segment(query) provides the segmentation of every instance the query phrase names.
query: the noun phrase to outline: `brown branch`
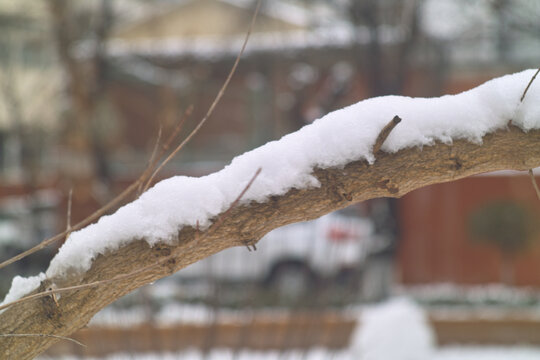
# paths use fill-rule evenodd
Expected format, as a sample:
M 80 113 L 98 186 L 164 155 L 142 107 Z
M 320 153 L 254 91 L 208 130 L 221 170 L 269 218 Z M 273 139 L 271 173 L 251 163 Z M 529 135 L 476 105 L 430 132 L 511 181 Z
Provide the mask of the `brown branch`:
M 532 169 L 529 169 L 528 171 L 533 187 L 535 190 L 537 196 L 540 201 L 540 190 L 537 183 Z
M 140 187 L 152 173 L 159 157 L 158 157 L 152 162 L 148 166 L 139 177 L 139 178 L 118 195 L 102 207 L 83 220 L 63 232 L 44 240 L 37 245 L 15 256 L 0 263 L 0 269 L 18 261 L 40 250 L 65 237 L 71 232 L 78 230 L 88 225 L 102 216 L 106 214 L 117 206 Z
M 256 7 L 254 12 L 242 46 L 226 79 L 204 117 L 202 119 L 186 138 L 177 147 L 160 165 L 149 178 L 153 179 L 162 168 L 186 145 L 200 129 L 205 123 L 211 115 L 223 96 L 236 70 L 247 45 L 249 39 L 257 17 L 262 1 L 263 0 L 258 0 Z M 149 185 L 149 182 L 145 187 L 145 191 Z
M 152 163 L 153 164 L 158 161 L 159 157 L 158 156 L 158 150 L 160 145 L 162 134 L 162 125 L 160 122 L 159 126 L 155 144 L 150 157 L 148 163 L 147 167 L 152 167 Z
M 88 225 L 102 216 L 119 204 L 130 194 L 135 191 L 144 178 L 144 173 L 140 178 L 133 183 L 120 194 L 108 203 L 85 219 L 81 221 L 69 229 L 50 238 L 44 240 L 36 246 L 0 263 L 0 269 L 26 257 L 42 249 L 55 242 L 64 238 L 69 233 L 80 229 Z
M 372 151 L 374 155 L 378 152 L 389 135 L 394 128 L 401 122 L 401 118 L 400 117 L 396 115 L 381 131 L 378 136 L 373 147 L 373 151 Z
M 539 68 L 534 75 L 533 75 L 525 89 L 520 99 L 520 102 L 524 102 L 523 101 L 529 89 L 536 77 L 540 71 L 540 68 Z
M 152 269 L 153 268 L 158 266 L 170 259 L 168 258 L 161 260 L 157 263 L 152 264 L 125 274 L 118 275 L 112 278 L 78 285 L 60 288 L 52 288 L 48 290 L 29 295 L 5 304 L 0 305 L 0 311 L 4 310 L 8 308 L 34 300 L 50 296 L 53 297 L 58 294 L 91 288 L 126 279 Z M 55 302 L 58 306 L 57 300 Z
M 540 130 L 531 130 L 526 133 L 514 126 L 484 136 L 482 145 L 470 143 L 464 140 L 456 140 L 451 144 L 437 143 L 432 146 L 405 149 L 394 153 L 379 152 L 376 163 L 370 165 L 363 161 L 350 162 L 343 167 L 313 170 L 313 176 L 318 179 L 320 186 L 306 189 L 292 189 L 285 194 L 273 197 L 262 203 L 240 203 L 225 217 L 218 228 L 202 237 L 195 228 L 185 227 L 178 232 L 178 241 L 173 245 L 158 244 L 151 248 L 143 239 L 135 239 L 119 249 L 97 257 L 82 278 L 58 278 L 46 280 L 35 293 L 48 288 L 51 281 L 60 287 L 73 287 L 110 279 L 121 274 L 127 274 L 144 268 L 148 269 L 128 277 L 107 281 L 99 286 L 64 292 L 57 307 L 51 296 L 46 296 L 37 301 L 26 302 L 6 309 L 0 315 L 0 333 L 42 333 L 66 336 L 85 325 L 95 313 L 116 299 L 146 284 L 168 275 L 192 263 L 226 248 L 255 242 L 270 230 L 294 222 L 312 219 L 348 205 L 334 190 L 338 186 L 350 195 L 353 202 L 380 197 L 400 197 L 413 190 L 428 185 L 457 179 L 480 173 L 505 169 L 526 170 L 540 166 Z M 56 339 L 42 338 L 21 339 L 11 338 L 0 343 L 0 358 L 29 359 L 39 354 L 53 343 Z
M 162 125 L 160 121 L 159 125 L 158 132 L 154 146 L 146 168 L 147 169 L 154 169 L 155 165 L 156 165 L 157 161 L 159 161 L 158 151 L 160 144 L 162 133 Z M 137 198 L 144 192 L 143 187 L 143 182 L 141 182 L 138 187 L 137 192 Z
M 86 345 L 72 338 L 63 336 L 48 334 L 0 334 L 0 337 L 47 337 L 55 339 L 65 340 L 70 341 L 78 345 L 83 347 L 87 347 Z
M 66 217 L 66 227 L 65 231 L 67 232 L 65 238 L 66 239 L 68 238 L 71 233 L 72 230 L 71 225 L 72 202 L 73 187 L 72 189 L 71 187 L 68 196 L 67 212 Z
M 532 169 L 529 169 L 528 171 L 533 187 L 534 188 L 538 198 L 540 201 L 540 189 L 539 189 L 535 179 L 534 174 Z M 532 77 L 526 87 L 520 99 L 520 103 L 522 103 L 530 87 L 534 81 L 536 77 L 540 71 L 540 67 Z
M 159 165 L 159 168 L 156 169 L 157 161 L 163 157 L 170 147 L 172 143 L 176 137 L 180 132 L 186 120 L 191 114 L 193 110 L 193 106 L 191 104 L 187 109 L 177 125 L 162 148 L 160 154 L 156 158 L 156 162 L 151 165 L 154 170 L 148 179 L 140 192 L 141 193 L 146 191 L 152 183 L 155 177 L 160 170 L 166 163 L 166 161 Z M 177 152 L 180 150 L 179 148 Z M 172 158 L 171 156 L 168 157 Z
M 220 227 L 222 223 L 227 217 L 230 214 L 231 210 L 235 208 L 241 200 L 245 194 L 262 171 L 262 168 L 258 168 L 256 172 L 242 191 L 238 196 L 231 204 L 228 209 L 219 216 L 218 219 L 212 227 L 209 232 L 215 231 Z
M 153 179 L 163 166 L 186 145 L 188 141 L 195 135 L 210 116 L 221 99 L 231 79 L 235 72 L 248 41 L 258 13 L 262 0 L 258 0 L 258 2 L 242 47 L 226 80 L 205 116 L 197 126 L 188 136 L 159 167 L 157 170 L 149 166 L 138 179 L 121 193 L 108 203 L 86 218 L 75 225 L 68 232 L 67 230 L 52 237 L 44 240 L 36 246 L 0 263 L 0 269 L 18 261 L 34 253 L 63 238 L 70 232 L 78 230 L 88 225 L 102 216 L 119 204 L 128 196 L 139 188 L 141 185 L 147 183 L 143 190 L 146 190 L 151 181 L 146 182 L 148 178 Z M 55 5 L 64 3 L 61 1 L 51 0 L 50 4 Z M 53 14 L 57 15 L 62 12 L 53 8 Z
M 163 146 L 162 151 L 160 154 L 160 157 L 164 155 L 169 149 L 174 140 L 178 135 L 182 129 L 185 122 L 191 115 L 193 111 L 193 105 L 190 105 L 185 111 L 183 115 L 173 131 Z
M 101 280 L 89 283 L 61 288 L 49 288 L 48 290 L 29 295 L 5 304 L 0 305 L 0 312 L 10 307 L 48 296 L 52 296 L 55 303 L 58 306 L 57 294 L 90 288 L 116 282 L 121 280 L 126 279 L 145 272 L 165 263 L 171 260 L 176 254 L 172 255 L 169 255 L 155 263 L 135 270 L 128 273 L 122 274 L 109 279 Z M 224 220 L 228 217 L 231 211 L 237 206 L 258 176 L 262 169 L 259 167 L 254 175 L 236 198 L 231 204 L 226 211 L 219 216 L 217 220 L 207 232 L 202 237 L 209 236 L 214 232 L 219 229 Z M 199 229 L 198 222 L 197 222 L 197 233 Z

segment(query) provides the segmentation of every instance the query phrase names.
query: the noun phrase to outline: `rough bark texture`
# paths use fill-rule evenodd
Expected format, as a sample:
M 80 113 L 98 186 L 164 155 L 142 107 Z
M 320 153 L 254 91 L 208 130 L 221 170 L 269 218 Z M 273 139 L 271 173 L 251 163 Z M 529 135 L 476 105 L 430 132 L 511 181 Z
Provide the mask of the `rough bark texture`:
M 169 275 L 190 264 L 226 248 L 256 242 L 270 230 L 291 223 L 311 219 L 360 201 L 380 197 L 400 197 L 415 189 L 435 183 L 445 182 L 484 172 L 506 169 L 524 170 L 540 166 L 540 129 L 526 133 L 511 126 L 506 130 L 501 130 L 486 136 L 482 145 L 475 144 L 460 140 L 450 145 L 438 143 L 430 147 L 406 149 L 393 154 L 378 152 L 375 164 L 369 165 L 363 161 L 351 162 L 342 168 L 316 169 L 314 173 L 321 183 L 321 187 L 301 190 L 293 189 L 284 195 L 272 197 L 264 203 L 252 203 L 232 208 L 219 227 L 199 236 L 193 228 L 182 228 L 178 234 L 178 244 L 174 246 L 157 246 L 150 248 L 143 240 L 135 240 L 127 246 L 97 258 L 90 269 L 82 278 L 62 279 L 51 279 L 58 285 L 63 286 L 80 284 L 114 277 L 119 274 L 128 273 L 170 256 L 169 261 L 133 277 L 95 287 L 63 294 L 56 305 L 51 297 L 46 297 L 11 307 L 0 315 L 0 334 L 51 334 L 67 336 L 79 328 L 84 327 L 96 312 L 120 297 L 143 285 Z M 39 354 L 59 339 L 49 338 L 0 338 L 0 359 L 30 359 Z M 48 283 L 44 282 L 39 290 L 47 289 Z

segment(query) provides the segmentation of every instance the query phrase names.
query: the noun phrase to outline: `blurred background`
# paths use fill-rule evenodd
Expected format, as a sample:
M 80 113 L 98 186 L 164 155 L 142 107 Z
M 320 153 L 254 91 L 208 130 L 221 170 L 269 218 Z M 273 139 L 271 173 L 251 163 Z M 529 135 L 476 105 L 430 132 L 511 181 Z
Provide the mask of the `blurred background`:
M 361 203 L 311 222 L 295 224 L 273 231 L 260 241 L 257 252 L 240 247 L 224 251 L 125 297 L 99 313 L 89 327 L 74 336 L 88 345 L 86 349 L 64 341 L 49 351 L 49 356 L 101 356 L 182 351 L 192 349 L 191 353 L 170 358 L 223 357 L 212 350 L 225 348 L 229 357 L 255 358 L 241 351 L 277 351 L 278 357 L 311 357 L 310 348 L 322 348 L 322 358 L 339 358 L 352 341 L 363 310 L 399 295 L 411 303 L 397 308 L 422 313 L 435 343 L 443 347 L 450 344 L 540 345 L 540 206 L 527 173 L 503 171 L 419 189 L 400 199 L 378 199 Z M 240 49 L 257 2 L 251 0 L 0 0 L 0 253 L 2 261 L 65 229 L 71 191 L 71 225 L 85 218 L 134 181 L 146 167 L 161 129 L 164 139 L 180 128 L 179 139 L 184 138 L 205 114 L 225 80 Z M 540 66 L 540 2 L 533 0 L 265 0 L 241 63 L 214 115 L 193 140 L 164 169 L 158 177 L 177 175 L 201 176 L 221 169 L 235 156 L 302 127 L 329 112 L 369 97 L 391 95 L 430 97 L 463 92 L 491 78 Z M 1 270 L 0 297 L 6 293 L 14 275 L 32 275 L 44 270 L 60 243 Z

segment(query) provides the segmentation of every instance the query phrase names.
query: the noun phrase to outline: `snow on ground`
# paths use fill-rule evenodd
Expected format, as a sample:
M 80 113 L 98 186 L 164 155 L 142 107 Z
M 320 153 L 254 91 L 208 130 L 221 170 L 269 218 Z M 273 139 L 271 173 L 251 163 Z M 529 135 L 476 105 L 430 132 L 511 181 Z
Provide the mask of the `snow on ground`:
M 176 353 L 170 353 L 160 354 L 156 353 L 142 354 L 132 354 L 128 353 L 120 354 L 116 354 L 103 358 L 84 358 L 73 356 L 56 357 L 52 358 L 43 356 L 36 360 L 362 360 L 365 358 L 353 356 L 348 351 L 331 351 L 324 349 L 315 349 L 307 351 L 287 351 L 283 352 L 273 351 L 258 352 L 256 351 L 242 351 L 236 354 L 229 350 L 225 349 L 218 349 L 212 351 L 206 355 L 194 350 Z M 455 346 L 451 347 L 444 347 L 435 352 L 429 360 L 536 360 L 540 359 L 540 348 L 520 346 L 512 347 L 476 347 L 470 346 L 464 347 Z M 391 358 L 384 358 L 383 360 L 395 360 Z
M 397 114 L 404 120 L 393 130 L 383 146 L 382 151 L 393 152 L 410 147 L 421 147 L 439 141 L 450 143 L 456 139 L 465 139 L 480 144 L 484 135 L 506 127 L 510 121 L 524 130 L 540 128 L 540 82 L 533 83 L 524 102 L 520 104 L 520 98 L 535 70 L 526 71 L 494 79 L 476 88 L 457 95 L 428 99 L 391 96 L 368 99 L 329 114 L 297 131 L 237 157 L 221 171 L 199 178 L 177 176 L 161 181 L 135 201 L 121 208 L 112 215 L 102 217 L 98 222 L 71 234 L 51 263 L 46 273 L 48 279 L 61 278 L 71 273 L 88 271 L 95 256 L 120 248 L 135 239 L 144 239 L 151 245 L 161 242 L 172 243 L 183 226 L 209 226 L 212 218 L 226 210 L 246 186 L 259 167 L 263 170 L 243 198 L 244 202 L 254 201 L 262 202 L 272 195 L 281 195 L 293 188 L 318 187 L 319 183 L 312 173 L 315 167 L 325 168 L 342 166 L 352 161 L 365 159 L 372 164 L 375 160 L 372 149 L 378 133 Z
M 124 309 L 116 309 L 112 307 L 107 307 L 96 314 L 91 320 L 90 325 L 100 326 L 125 327 L 129 327 L 146 323 L 151 322 L 160 326 L 166 326 L 176 324 L 211 324 L 217 312 L 213 308 L 200 304 L 178 303 L 171 302 L 162 307 L 156 314 L 149 313 L 148 308 L 144 306 L 137 306 Z M 218 312 L 220 322 L 225 322 L 236 323 L 247 322 L 250 318 L 250 313 L 240 309 L 226 309 L 220 308 Z M 287 312 L 284 310 L 271 310 L 269 309 L 263 312 L 266 314 L 278 314 L 282 315 Z M 262 310 L 257 313 L 261 314 Z
M 351 339 L 351 355 L 366 360 L 382 360 L 386 359 L 401 360 L 431 360 L 435 345 L 435 336 L 422 309 L 411 301 L 405 298 L 398 298 L 363 311 L 359 323 Z
M 535 360 L 540 359 L 540 348 L 536 347 L 517 346 L 513 347 L 482 347 L 464 346 L 462 347 L 456 346 L 443 348 L 434 356 L 433 360 L 510 360 Z
M 475 305 L 498 304 L 503 304 L 507 306 L 521 306 L 531 304 L 535 304 L 540 302 L 540 291 L 531 287 L 514 287 L 496 283 L 483 285 L 472 285 L 470 286 L 447 283 L 438 283 L 434 284 L 405 286 L 397 286 L 394 293 L 409 296 L 422 303 L 437 304 L 437 303 L 458 304 Z
M 236 352 L 229 349 L 214 349 L 208 354 L 204 354 L 197 350 L 191 350 L 174 353 L 161 353 L 137 354 L 129 353 L 115 354 L 99 359 L 104 360 L 167 360 L 171 359 L 198 360 L 276 360 L 280 359 L 299 360 L 324 360 L 328 359 L 339 360 L 500 360 L 512 359 L 517 360 L 535 360 L 540 358 L 540 348 L 522 346 L 510 347 L 489 347 L 457 346 L 436 348 L 433 331 L 428 324 L 424 311 L 412 301 L 405 298 L 397 298 L 363 310 L 359 316 L 360 326 L 354 331 L 349 348 L 336 351 L 320 348 L 316 348 L 305 351 L 298 350 L 286 351 L 261 351 L 243 350 Z M 98 358 L 84 358 L 72 356 L 65 356 L 54 359 L 62 360 L 93 359 L 98 360 Z M 44 356 L 40 360 L 53 360 Z

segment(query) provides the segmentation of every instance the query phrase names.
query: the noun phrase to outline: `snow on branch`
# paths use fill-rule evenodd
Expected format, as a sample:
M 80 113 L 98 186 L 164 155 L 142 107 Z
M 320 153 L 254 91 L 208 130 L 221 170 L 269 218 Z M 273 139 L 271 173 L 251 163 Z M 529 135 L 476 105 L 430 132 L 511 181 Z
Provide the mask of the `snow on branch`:
M 283 195 L 291 189 L 300 189 L 320 186 L 319 181 L 312 175 L 315 168 L 341 167 L 353 161 L 365 160 L 372 164 L 374 160 L 373 146 L 391 154 L 406 148 L 432 145 L 438 141 L 449 145 L 459 138 L 481 145 L 483 136 L 496 130 L 506 128 L 510 121 L 524 131 L 540 128 L 540 85 L 532 85 L 527 98 L 521 103 L 520 98 L 534 71 L 528 70 L 516 74 L 494 79 L 476 88 L 457 95 L 437 98 L 415 98 L 388 96 L 369 99 L 331 113 L 296 132 L 237 157 L 223 170 L 201 178 L 178 176 L 161 181 L 135 201 L 118 210 L 114 215 L 102 217 L 98 222 L 72 234 L 52 262 L 46 274 L 48 278 L 64 277 L 69 273 L 87 271 L 97 256 L 117 249 L 136 239 L 145 239 L 151 247 L 158 243 L 174 244 L 179 230 L 185 226 L 195 227 L 197 223 L 204 229 L 211 225 L 213 219 L 228 208 L 258 168 L 263 168 L 260 176 L 243 198 L 243 202 L 265 202 L 269 197 Z M 375 143 L 380 132 L 397 113 L 404 121 L 388 135 L 384 144 Z
M 369 99 L 331 113 L 298 131 L 239 156 L 221 171 L 199 178 L 179 176 L 161 181 L 134 201 L 86 228 L 72 233 L 51 263 L 45 275 L 25 280 L 17 278 L 8 297 L 12 301 L 28 292 L 43 291 L 53 286 L 63 287 L 100 281 L 148 267 L 134 276 L 101 286 L 63 293 L 56 303 L 51 297 L 40 298 L 40 307 L 35 302 L 18 304 L 0 314 L 0 332 L 8 333 L 14 329 L 28 333 L 52 333 L 64 337 L 81 327 L 100 309 L 117 298 L 145 284 L 170 274 L 198 260 L 231 246 L 254 244 L 269 230 L 294 222 L 311 219 L 358 201 L 385 196 L 399 197 L 414 189 L 434 183 L 449 181 L 482 172 L 506 169 L 526 170 L 540 165 L 540 85 L 532 82 L 524 99 L 520 99 L 535 70 L 528 70 L 492 80 L 476 88 L 457 95 L 429 99 L 392 96 Z M 261 172 L 242 197 L 238 206 L 230 208 L 260 167 Z M 33 339 L 35 354 L 47 347 L 52 339 Z

